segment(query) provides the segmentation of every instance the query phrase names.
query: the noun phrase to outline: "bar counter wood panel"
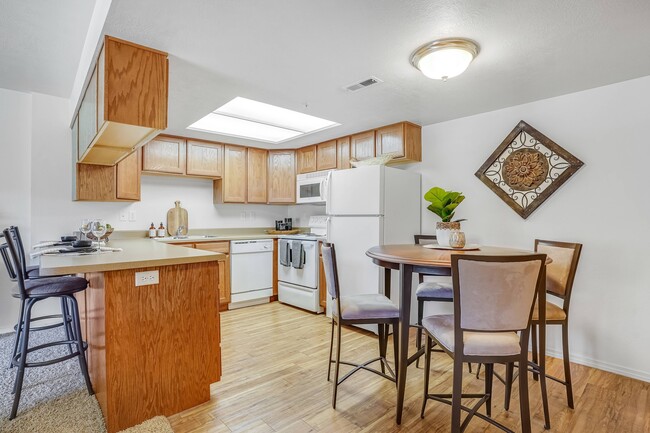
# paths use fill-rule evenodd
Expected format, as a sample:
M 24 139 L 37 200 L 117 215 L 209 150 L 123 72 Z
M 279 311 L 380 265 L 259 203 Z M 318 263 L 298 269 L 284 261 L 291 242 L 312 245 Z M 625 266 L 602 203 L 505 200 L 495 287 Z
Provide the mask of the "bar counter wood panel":
M 89 346 L 89 364 L 91 377 L 109 433 L 117 432 L 158 415 L 169 416 L 210 400 L 210 384 L 220 380 L 220 341 L 218 293 L 214 288 L 218 286 L 219 272 L 218 261 L 207 262 L 165 266 L 85 274 L 91 285 L 86 291 L 86 336 Z M 135 287 L 135 272 L 159 270 L 160 284 Z

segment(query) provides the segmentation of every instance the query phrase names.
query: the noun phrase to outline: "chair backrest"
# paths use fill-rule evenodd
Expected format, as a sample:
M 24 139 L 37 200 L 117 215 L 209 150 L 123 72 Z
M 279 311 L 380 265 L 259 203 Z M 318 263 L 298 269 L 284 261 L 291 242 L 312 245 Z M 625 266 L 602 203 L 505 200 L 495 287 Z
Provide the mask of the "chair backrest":
M 2 245 L 0 245 L 0 255 L 3 261 L 9 277 L 11 281 L 17 281 L 17 275 L 15 271 L 14 266 L 9 255 L 9 245 L 8 245 L 3 232 L 0 235 L 0 241 L 2 241 Z
M 17 281 L 21 297 L 26 298 L 26 292 L 25 281 L 27 273 L 26 260 L 23 251 L 19 232 L 17 227 L 13 226 L 3 230 L 3 236 L 5 240 L 2 250 L 3 259 L 7 268 L 9 275 L 12 280 Z M 5 252 L 7 253 L 6 258 L 5 260 Z
M 522 331 L 527 329 L 530 323 L 535 297 L 539 290 L 543 290 L 542 277 L 546 254 L 537 254 L 506 256 L 489 256 L 456 254 L 451 256 L 454 297 L 455 325 L 457 329 L 473 331 Z M 461 338 L 460 344 L 462 345 L 462 333 L 457 333 Z
M 436 235 L 427 235 L 417 234 L 419 235 L 414 235 L 414 242 L 417 246 L 417 244 L 422 244 L 422 245 L 426 244 L 430 244 L 437 240 L 437 239 Z
M 337 301 L 340 297 L 340 291 L 337 266 L 335 249 L 334 244 L 326 242 L 322 244 L 321 250 L 323 258 L 323 262 L 328 295 Z M 336 302 L 338 310 L 339 317 L 341 317 L 340 312 L 340 302 Z
M 535 239 L 535 251 L 541 253 L 547 254 L 553 261 L 546 266 L 546 290 L 547 292 L 564 300 L 564 310 L 568 311 L 569 304 L 576 272 L 579 259 L 581 254 L 582 244 Z

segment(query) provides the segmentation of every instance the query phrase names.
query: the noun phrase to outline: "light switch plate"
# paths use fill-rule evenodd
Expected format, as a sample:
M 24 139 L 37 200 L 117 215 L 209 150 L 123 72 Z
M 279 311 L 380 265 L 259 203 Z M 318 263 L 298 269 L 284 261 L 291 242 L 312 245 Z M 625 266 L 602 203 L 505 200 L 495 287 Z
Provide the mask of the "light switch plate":
M 124 222 L 128 221 L 128 213 L 125 211 L 120 213 L 120 221 L 124 221 Z
M 137 272 L 135 274 L 135 287 L 142 286 L 159 284 L 159 273 L 158 269 L 153 271 Z
M 136 211 L 134 210 L 130 210 L 129 213 L 129 221 L 133 222 L 136 221 Z

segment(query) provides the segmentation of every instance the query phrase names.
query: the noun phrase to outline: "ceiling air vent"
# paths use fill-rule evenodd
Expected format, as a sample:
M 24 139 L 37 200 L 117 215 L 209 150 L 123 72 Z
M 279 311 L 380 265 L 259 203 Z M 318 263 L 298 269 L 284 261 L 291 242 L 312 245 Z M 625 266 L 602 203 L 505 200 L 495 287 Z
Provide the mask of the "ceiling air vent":
M 358 82 L 357 82 L 345 87 L 346 90 L 354 92 L 359 90 L 382 82 L 382 80 L 381 80 L 376 77 L 371 77 Z

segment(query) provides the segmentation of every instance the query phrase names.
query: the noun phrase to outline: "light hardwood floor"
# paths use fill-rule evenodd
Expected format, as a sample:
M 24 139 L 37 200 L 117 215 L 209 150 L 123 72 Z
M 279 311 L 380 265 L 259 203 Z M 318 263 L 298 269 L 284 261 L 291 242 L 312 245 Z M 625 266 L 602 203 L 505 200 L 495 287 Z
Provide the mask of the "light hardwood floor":
M 429 400 L 424 420 L 419 418 L 423 389 L 423 371 L 413 364 L 409 367 L 402 427 L 395 424 L 395 388 L 392 383 L 366 372 L 356 373 L 339 387 L 337 409 L 331 409 L 332 384 L 326 380 L 330 325 L 325 315 L 315 315 L 276 302 L 222 313 L 222 348 L 223 370 L 222 381 L 212 385 L 210 402 L 171 417 L 170 421 L 176 433 L 191 432 L 332 432 L 448 432 L 450 428 L 450 407 Z M 548 432 L 629 433 L 650 433 L 650 384 L 579 365 L 572 364 L 576 410 L 566 407 L 564 387 L 551 381 L 548 385 L 552 427 Z M 343 329 L 342 359 L 357 361 L 377 356 L 377 341 L 371 334 L 351 329 Z M 451 392 L 451 362 L 447 355 L 435 352 L 432 356 L 431 392 Z M 494 380 L 493 416 L 509 427 L 519 432 L 518 399 L 513 397 L 510 411 L 503 411 L 503 384 Z M 531 379 L 530 394 L 534 432 L 544 432 L 539 385 Z M 464 380 L 465 391 L 482 392 L 483 380 L 466 373 Z M 467 432 L 500 432 L 477 418 L 471 422 Z M 549 373 L 561 377 L 562 362 L 549 357 Z M 519 395 L 515 384 L 512 395 Z M 504 368 L 495 367 L 500 373 Z

